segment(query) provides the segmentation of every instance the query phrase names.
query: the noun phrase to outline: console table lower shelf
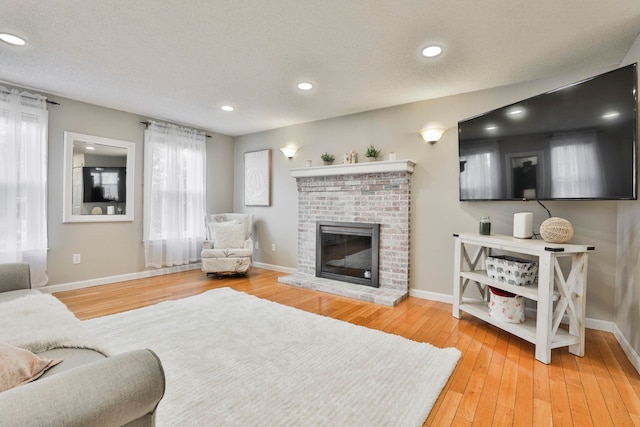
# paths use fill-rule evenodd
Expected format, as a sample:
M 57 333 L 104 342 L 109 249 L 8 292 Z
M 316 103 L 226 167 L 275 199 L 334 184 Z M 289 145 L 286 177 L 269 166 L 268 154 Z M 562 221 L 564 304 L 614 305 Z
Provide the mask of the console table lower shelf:
M 477 318 L 523 339 L 535 345 L 536 341 L 537 320 L 535 318 L 527 317 L 524 323 L 510 323 L 492 318 L 488 315 L 487 302 L 479 300 L 475 302 L 465 302 L 459 306 L 460 311 L 465 312 Z M 582 338 L 570 334 L 566 329 L 559 328 L 551 340 L 549 348 L 552 349 L 579 344 Z

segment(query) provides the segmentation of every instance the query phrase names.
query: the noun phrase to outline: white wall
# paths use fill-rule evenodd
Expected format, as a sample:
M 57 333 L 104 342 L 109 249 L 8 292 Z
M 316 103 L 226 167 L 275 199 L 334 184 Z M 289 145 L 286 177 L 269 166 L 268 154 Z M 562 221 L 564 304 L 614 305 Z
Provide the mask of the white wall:
M 619 202 L 618 207 L 617 248 L 617 272 L 615 306 L 616 306 L 615 323 L 625 340 L 636 354 L 640 354 L 640 300 L 640 202 L 636 201 Z M 640 36 L 639 36 L 623 61 L 622 65 L 626 65 L 640 61 Z M 635 367 L 640 371 L 640 364 Z
M 409 159 L 418 162 L 413 178 L 411 289 L 430 293 L 451 295 L 453 279 L 453 233 L 475 231 L 482 215 L 492 216 L 494 233 L 511 234 L 513 213 L 521 211 L 534 212 L 534 227 L 538 227 L 547 216 L 545 211 L 534 202 L 459 202 L 458 197 L 458 160 L 457 121 L 464 119 L 608 70 L 598 69 L 574 74 L 443 98 L 429 100 L 237 137 L 235 149 L 234 211 L 253 213 L 259 225 L 257 236 L 261 249 L 256 255 L 256 261 L 292 268 L 296 268 L 297 232 L 297 192 L 295 180 L 290 176 L 289 168 L 304 167 L 307 159 L 312 159 L 315 165 L 320 165 L 320 156 L 325 150 L 334 153 L 339 162 L 344 151 L 357 150 L 362 161 L 365 148 L 372 143 L 383 150 L 383 157 L 393 150 L 399 159 Z M 594 244 L 596 248 L 589 261 L 589 287 L 587 295 L 587 317 L 613 322 L 614 313 L 617 201 L 580 202 L 557 202 L 546 203 L 553 215 L 568 218 L 576 228 L 572 242 Z M 273 150 L 272 207 L 243 207 L 243 152 L 268 148 Z M 433 146 L 422 143 L 416 132 L 429 124 L 441 124 L 449 129 L 440 141 Z M 288 160 L 279 152 L 279 148 L 292 143 L 301 147 L 294 159 Z M 270 251 L 271 243 L 277 243 L 277 252 Z
M 145 271 L 142 242 L 143 192 L 142 178 L 143 174 L 143 143 L 144 125 L 140 124 L 146 117 L 49 95 L 49 99 L 59 102 L 59 106 L 49 106 L 48 213 L 48 236 L 49 242 L 48 263 L 49 285 L 101 278 Z M 102 223 L 62 223 L 63 131 L 69 131 L 128 141 L 135 143 L 135 218 L 134 222 Z M 207 139 L 207 205 L 209 212 L 223 212 L 232 210 L 233 148 L 233 137 L 207 132 L 213 137 Z M 72 265 L 72 256 L 75 252 L 81 254 L 81 264 Z

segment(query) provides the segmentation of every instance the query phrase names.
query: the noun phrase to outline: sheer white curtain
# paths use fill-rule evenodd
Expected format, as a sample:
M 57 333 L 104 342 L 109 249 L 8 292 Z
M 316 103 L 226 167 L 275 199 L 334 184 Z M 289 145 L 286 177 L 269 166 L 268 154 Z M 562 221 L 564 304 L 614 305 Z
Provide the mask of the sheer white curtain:
M 586 132 L 576 132 L 555 134 L 551 137 L 550 146 L 551 173 L 552 183 L 552 197 L 559 198 L 591 197 L 596 198 L 603 196 L 604 185 L 595 132 L 590 131 Z
M 464 169 L 460 176 L 460 199 L 491 199 L 499 196 L 501 179 L 499 157 L 499 153 L 497 143 L 493 142 L 489 143 L 481 143 L 460 153 L 460 161 Z
M 143 235 L 146 263 L 146 267 L 156 267 L 180 265 L 199 260 L 204 238 L 204 227 L 203 223 L 206 210 L 205 174 L 206 168 L 206 136 L 203 132 L 173 125 L 151 121 L 145 133 L 144 162 L 144 228 Z
M 32 286 L 39 287 L 46 285 L 48 278 L 46 273 L 47 259 L 47 213 L 46 209 L 47 187 L 47 161 L 48 115 L 45 97 L 0 87 L 0 262 L 29 262 L 31 271 Z

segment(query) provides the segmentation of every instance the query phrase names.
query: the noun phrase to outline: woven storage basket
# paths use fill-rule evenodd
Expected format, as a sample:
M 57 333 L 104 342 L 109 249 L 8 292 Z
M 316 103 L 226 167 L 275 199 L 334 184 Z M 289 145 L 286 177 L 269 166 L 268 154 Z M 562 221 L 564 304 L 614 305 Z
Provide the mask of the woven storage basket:
M 573 236 L 574 232 L 572 224 L 567 219 L 556 217 L 550 217 L 541 224 L 540 231 L 541 236 L 546 242 L 553 243 L 564 243 L 570 240 Z

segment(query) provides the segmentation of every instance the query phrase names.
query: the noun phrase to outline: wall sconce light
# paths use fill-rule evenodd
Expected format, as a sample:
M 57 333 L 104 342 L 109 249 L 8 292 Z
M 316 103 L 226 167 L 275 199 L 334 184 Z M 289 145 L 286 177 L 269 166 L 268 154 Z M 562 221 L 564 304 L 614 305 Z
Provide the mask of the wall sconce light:
M 298 150 L 298 148 L 296 147 L 284 147 L 280 148 L 280 150 L 288 159 L 292 159 Z
M 429 143 L 434 144 L 439 141 L 439 140 L 446 131 L 448 129 L 440 128 L 426 128 L 419 131 L 419 133 L 424 141 Z

